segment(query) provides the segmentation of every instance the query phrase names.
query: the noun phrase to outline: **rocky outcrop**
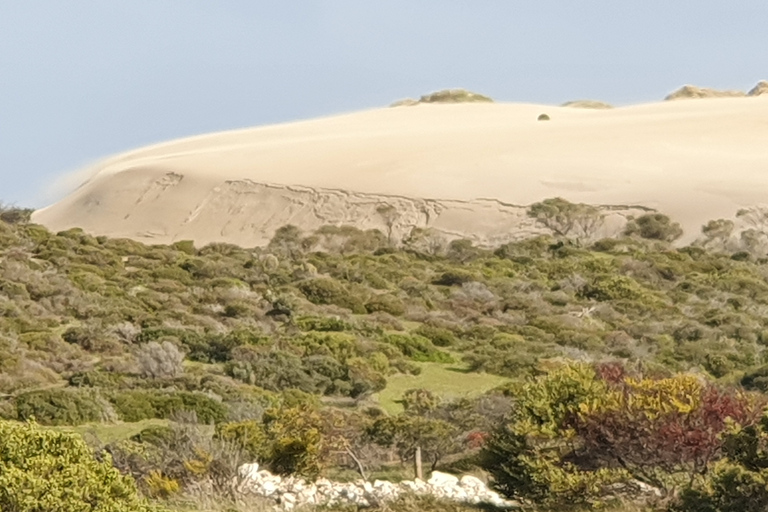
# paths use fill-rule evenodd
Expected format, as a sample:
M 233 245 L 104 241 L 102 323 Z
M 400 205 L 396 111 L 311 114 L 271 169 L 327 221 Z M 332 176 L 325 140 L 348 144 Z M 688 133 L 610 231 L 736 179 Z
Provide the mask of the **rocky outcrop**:
M 287 511 L 306 505 L 315 506 L 354 505 L 360 507 L 379 505 L 393 501 L 402 495 L 432 496 L 439 499 L 474 504 L 487 504 L 498 508 L 519 509 L 519 502 L 502 498 L 499 494 L 491 490 L 478 478 L 468 475 L 460 477 L 435 471 L 427 482 L 417 479 L 396 483 L 379 480 L 369 482 L 361 480 L 354 482 L 334 482 L 323 478 L 311 483 L 297 477 L 280 477 L 260 468 L 257 463 L 243 464 L 239 469 L 238 493 L 270 499 L 280 508 Z
M 665 97 L 665 100 L 694 99 L 709 98 L 732 97 L 743 97 L 747 95 L 743 91 L 725 90 L 720 90 L 709 88 L 704 88 L 691 85 L 686 85 L 684 86 Z

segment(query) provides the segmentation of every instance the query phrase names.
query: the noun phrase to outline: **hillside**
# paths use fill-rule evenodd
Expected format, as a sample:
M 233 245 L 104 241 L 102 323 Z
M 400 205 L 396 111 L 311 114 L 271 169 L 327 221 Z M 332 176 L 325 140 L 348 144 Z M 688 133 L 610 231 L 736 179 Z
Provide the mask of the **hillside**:
M 428 103 L 405 107 L 378 109 L 306 121 L 203 135 L 138 149 L 105 160 L 93 168 L 89 180 L 62 201 L 34 213 L 34 221 L 57 231 L 79 226 L 90 234 L 130 238 L 150 243 L 167 243 L 190 238 L 198 243 L 223 242 L 249 247 L 265 245 L 280 226 L 292 223 L 310 232 L 324 225 L 354 225 L 362 229 L 379 229 L 399 241 L 414 228 L 433 228 L 449 238 L 467 238 L 489 247 L 546 232 L 525 217 L 526 206 L 552 196 L 602 206 L 614 216 L 600 236 L 618 233 L 627 216 L 638 214 L 637 208 L 654 209 L 671 216 L 684 227 L 683 243 L 693 241 L 708 220 L 734 217 L 739 209 L 763 203 L 768 155 L 763 149 L 768 132 L 768 98 L 756 96 L 656 103 L 609 109 L 588 109 L 539 105 L 479 102 L 450 104 Z M 551 120 L 536 121 L 545 112 Z
M 757 417 L 752 411 L 764 400 L 732 391 L 737 383 L 757 392 L 765 391 L 768 290 L 768 262 L 746 252 L 670 246 L 680 227 L 649 214 L 657 223 L 633 236 L 601 240 L 589 245 L 545 236 L 485 250 L 461 239 L 448 244 L 423 234 L 397 249 L 382 232 L 328 226 L 309 234 L 290 226 L 281 228 L 265 248 L 245 249 L 222 243 L 197 246 L 186 240 L 170 245 L 148 245 L 126 239 L 91 236 L 76 228 L 54 234 L 38 224 L 0 224 L 0 418 L 79 429 L 95 448 L 108 450 L 120 470 L 135 476 L 143 493 L 157 499 L 207 500 L 195 491 L 212 484 L 207 497 L 224 493 L 241 460 L 258 460 L 279 473 L 349 477 L 355 469 L 383 478 L 403 478 L 416 442 L 431 466 L 458 472 L 485 467 L 506 495 L 560 507 L 576 497 L 585 508 L 615 497 L 615 491 L 580 491 L 580 478 L 592 478 L 591 468 L 573 469 L 574 487 L 554 488 L 543 497 L 519 485 L 505 491 L 498 463 L 484 462 L 477 451 L 510 412 L 532 411 L 525 401 L 560 410 L 567 402 L 548 391 L 553 404 L 542 404 L 539 387 L 574 378 L 572 385 L 598 386 L 598 397 L 621 392 L 621 371 L 645 378 L 643 386 L 663 386 L 677 408 L 675 385 L 708 398 L 695 399 L 716 437 L 728 425 L 725 414 L 747 425 Z M 662 480 L 649 480 L 651 487 L 676 489 L 690 462 L 681 450 L 679 467 Z M 629 478 L 608 464 L 597 488 Z M 730 399 L 739 412 L 712 412 L 706 407 L 725 407 Z M 557 425 L 552 443 L 568 438 Z M 581 436 L 598 435 L 587 425 Z M 532 474 L 550 469 L 524 468 Z

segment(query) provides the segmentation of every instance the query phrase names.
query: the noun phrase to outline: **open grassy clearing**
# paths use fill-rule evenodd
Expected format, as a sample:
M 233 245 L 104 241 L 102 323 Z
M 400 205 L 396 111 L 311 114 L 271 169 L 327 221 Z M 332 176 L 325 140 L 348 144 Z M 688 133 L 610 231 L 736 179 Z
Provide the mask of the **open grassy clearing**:
M 164 419 L 149 419 L 136 422 L 116 423 L 92 423 L 76 426 L 51 427 L 52 429 L 69 432 L 74 432 L 79 434 L 89 441 L 94 438 L 101 444 L 107 444 L 127 439 L 139 433 L 144 429 L 155 426 L 167 426 L 169 422 Z
M 402 412 L 403 408 L 399 401 L 405 392 L 410 389 L 422 388 L 430 391 L 445 399 L 451 399 L 477 396 L 509 381 L 507 378 L 484 373 L 471 373 L 459 363 L 448 364 L 432 363 L 417 363 L 421 368 L 421 373 L 417 376 L 401 374 L 393 375 L 388 378 L 386 388 L 375 396 L 382 408 L 390 414 L 397 414 Z

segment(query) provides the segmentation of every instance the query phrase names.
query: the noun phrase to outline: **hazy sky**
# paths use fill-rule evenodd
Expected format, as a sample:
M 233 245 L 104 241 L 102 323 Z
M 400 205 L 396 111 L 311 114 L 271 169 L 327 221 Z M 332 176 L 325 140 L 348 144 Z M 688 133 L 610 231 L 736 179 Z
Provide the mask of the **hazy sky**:
M 51 201 L 50 184 L 56 177 L 85 166 L 109 154 L 168 139 L 212 131 L 287 121 L 387 105 L 394 100 L 451 87 L 464 87 L 506 101 L 556 104 L 579 98 L 601 99 L 618 105 L 658 100 L 685 83 L 721 88 L 747 89 L 768 76 L 768 11 L 767 1 L 645 0 L 639 1 L 453 0 L 293 0 L 0 0 L 0 202 L 39 207 Z

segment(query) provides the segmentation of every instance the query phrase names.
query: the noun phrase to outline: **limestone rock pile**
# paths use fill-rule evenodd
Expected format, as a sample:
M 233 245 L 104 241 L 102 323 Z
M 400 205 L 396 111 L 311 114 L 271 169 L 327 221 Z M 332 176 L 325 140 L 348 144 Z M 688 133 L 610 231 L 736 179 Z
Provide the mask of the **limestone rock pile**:
M 396 500 L 400 496 L 410 494 L 420 496 L 430 495 L 440 499 L 476 504 L 485 503 L 501 508 L 515 509 L 519 508 L 519 503 L 504 499 L 497 493 L 491 490 L 478 478 L 468 475 L 460 477 L 440 472 L 433 472 L 430 479 L 426 482 L 419 479 L 397 483 L 377 480 L 372 483 L 361 480 L 343 483 L 321 478 L 314 482 L 309 482 L 293 476 L 281 477 L 259 468 L 258 463 L 245 464 L 239 468 L 239 492 L 273 500 L 279 508 L 288 511 L 300 506 L 309 505 L 331 506 L 341 504 L 348 504 L 366 507 Z

